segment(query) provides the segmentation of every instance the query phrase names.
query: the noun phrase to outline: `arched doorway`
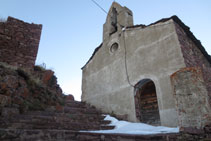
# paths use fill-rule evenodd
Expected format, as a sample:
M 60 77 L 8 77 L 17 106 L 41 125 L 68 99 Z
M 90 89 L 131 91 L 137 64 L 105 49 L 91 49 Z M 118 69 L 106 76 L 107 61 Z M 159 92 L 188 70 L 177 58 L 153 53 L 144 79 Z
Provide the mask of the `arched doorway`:
M 145 123 L 153 125 L 160 125 L 160 118 L 158 104 L 157 98 L 155 85 L 153 81 L 149 79 L 144 79 L 140 81 L 135 85 L 135 100 L 136 116 L 139 121 Z

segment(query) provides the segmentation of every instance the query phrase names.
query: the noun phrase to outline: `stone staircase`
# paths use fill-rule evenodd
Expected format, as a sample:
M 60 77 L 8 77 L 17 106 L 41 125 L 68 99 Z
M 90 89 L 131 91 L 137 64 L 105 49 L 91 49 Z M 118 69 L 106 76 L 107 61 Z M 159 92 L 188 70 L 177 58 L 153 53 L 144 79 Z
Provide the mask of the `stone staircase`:
M 49 107 L 44 111 L 29 111 L 22 114 L 17 113 L 17 109 L 13 108 L 4 108 L 2 113 L 0 117 L 0 141 L 143 141 L 167 141 L 188 140 L 192 141 L 197 140 L 205 140 L 209 141 L 211 136 L 210 134 L 206 134 L 198 132 L 186 133 L 188 132 L 173 134 L 168 134 L 146 135 L 140 135 L 118 134 L 93 133 L 85 131 L 102 130 L 114 129 L 114 126 L 107 125 L 112 121 L 104 120 L 105 116 L 100 112 L 94 108 L 82 102 L 72 101 L 67 101 L 63 107 L 53 106 Z
M 169 134 L 149 135 L 137 135 L 117 134 L 109 134 L 91 133 L 80 132 L 67 130 L 62 130 L 48 129 L 44 130 L 36 129 L 32 130 L 26 129 L 25 130 L 21 129 L 0 129 L 0 133 L 5 135 L 3 139 L 0 140 L 5 141 L 177 141 L 177 134 Z M 188 141 L 192 141 L 194 140 L 190 140 Z
M 60 140 L 60 136 L 63 138 L 68 138 L 68 134 L 75 133 L 82 130 L 86 131 L 95 130 L 106 130 L 115 128 L 113 126 L 107 125 L 112 121 L 104 120 L 105 116 L 100 112 L 94 108 L 82 102 L 73 101 L 65 102 L 65 106 L 62 107 L 52 106 L 48 108 L 44 111 L 27 111 L 26 113 L 20 114 L 16 113 L 17 109 L 13 108 L 4 108 L 3 111 L 8 111 L 3 113 L 0 117 L 0 140 L 43 140 L 56 140 Z M 61 135 L 61 134 L 65 134 L 65 137 Z

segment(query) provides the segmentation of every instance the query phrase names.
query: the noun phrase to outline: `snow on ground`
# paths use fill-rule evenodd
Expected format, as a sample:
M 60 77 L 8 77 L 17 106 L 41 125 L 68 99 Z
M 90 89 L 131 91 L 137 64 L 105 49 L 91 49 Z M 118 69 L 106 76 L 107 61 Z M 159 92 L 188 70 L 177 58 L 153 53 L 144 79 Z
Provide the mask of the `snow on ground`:
M 114 125 L 115 127 L 115 129 L 111 130 L 106 130 L 88 131 L 81 131 L 84 132 L 101 133 L 107 133 L 130 134 L 138 134 L 143 135 L 152 134 L 173 133 L 177 133 L 179 132 L 179 128 L 172 128 L 161 126 L 152 126 L 147 124 L 141 123 L 133 123 L 125 121 L 120 121 L 115 118 L 108 115 L 107 115 L 105 119 L 103 120 L 108 120 L 112 121 L 110 125 Z

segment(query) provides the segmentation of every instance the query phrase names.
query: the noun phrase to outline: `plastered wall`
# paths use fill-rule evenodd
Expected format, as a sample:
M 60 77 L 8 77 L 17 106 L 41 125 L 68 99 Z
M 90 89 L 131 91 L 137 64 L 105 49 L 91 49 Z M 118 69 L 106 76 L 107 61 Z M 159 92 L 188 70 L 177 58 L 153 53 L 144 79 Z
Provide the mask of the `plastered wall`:
M 114 34 L 112 34 L 108 40 L 104 40 L 102 47 L 97 52 L 90 62 L 83 68 L 82 93 L 82 100 L 87 102 L 101 109 L 105 112 L 126 116 L 130 121 L 137 121 L 135 112 L 134 97 L 134 88 L 128 84 L 125 63 L 125 46 L 126 48 L 126 58 L 129 78 L 132 85 L 134 85 L 143 79 L 150 79 L 155 83 L 158 101 L 161 123 L 162 125 L 169 126 L 177 126 L 177 116 L 174 98 L 170 80 L 170 75 L 181 68 L 185 67 L 184 59 L 183 59 L 176 32 L 173 20 L 168 20 L 170 21 L 149 26 L 144 28 L 140 27 L 126 29 L 124 32 L 120 31 Z M 110 48 L 113 43 L 118 43 L 119 47 L 117 51 L 111 53 Z

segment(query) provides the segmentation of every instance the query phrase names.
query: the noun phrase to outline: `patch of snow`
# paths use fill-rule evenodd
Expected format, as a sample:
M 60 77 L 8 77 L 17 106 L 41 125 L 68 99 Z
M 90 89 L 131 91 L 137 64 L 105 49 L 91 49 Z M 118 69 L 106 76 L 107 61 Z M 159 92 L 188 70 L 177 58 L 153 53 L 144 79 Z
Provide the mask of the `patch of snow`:
M 116 127 L 112 130 L 106 130 L 88 131 L 80 131 L 83 132 L 102 133 L 110 133 L 127 134 L 138 134 L 143 135 L 152 134 L 173 133 L 177 133 L 179 132 L 179 128 L 173 128 L 161 126 L 152 126 L 147 124 L 141 123 L 133 123 L 125 121 L 120 121 L 115 118 L 110 116 L 111 115 L 107 115 L 104 120 L 108 120 L 113 121 L 108 125 L 112 125 Z

